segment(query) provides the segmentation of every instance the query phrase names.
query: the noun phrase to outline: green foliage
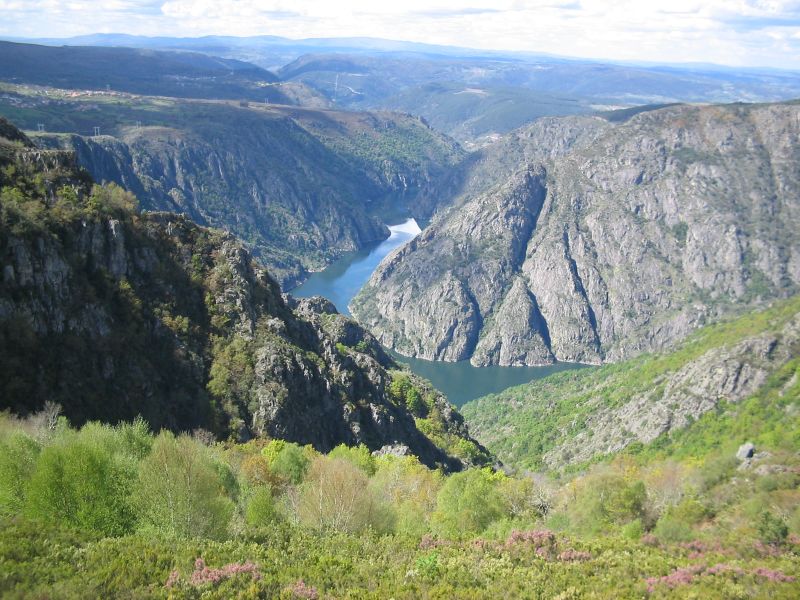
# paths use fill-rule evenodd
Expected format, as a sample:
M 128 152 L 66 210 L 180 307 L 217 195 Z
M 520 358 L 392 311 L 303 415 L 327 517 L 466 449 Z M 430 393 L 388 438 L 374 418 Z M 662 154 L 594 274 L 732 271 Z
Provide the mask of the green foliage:
M 251 388 L 254 382 L 254 371 L 253 354 L 250 342 L 242 337 L 235 336 L 230 338 L 216 338 L 212 352 L 212 360 L 207 388 L 212 397 L 216 399 L 224 412 L 232 421 L 226 427 L 234 432 L 243 426 L 240 407 L 247 407 L 251 400 Z
M 432 517 L 434 528 L 444 536 L 455 539 L 462 539 L 483 532 L 493 521 L 502 517 L 504 513 L 502 498 L 498 490 L 498 479 L 487 469 L 473 469 L 449 476 L 438 495 L 436 510 Z
M 687 542 L 693 539 L 694 533 L 690 525 L 679 520 L 668 514 L 661 517 L 656 524 L 653 532 L 656 537 L 663 542 L 670 543 Z
M 703 492 L 703 464 L 653 464 L 642 467 L 626 457 L 561 482 L 474 469 L 448 476 L 425 467 L 412 457 L 371 456 L 361 448 L 340 448 L 326 457 L 285 441 L 207 446 L 191 438 L 149 433 L 142 421 L 112 427 L 91 423 L 76 431 L 64 426 L 42 429 L 37 416 L 26 420 L 0 419 L 0 443 L 22 461 L 23 468 L 11 471 L 10 480 L 28 490 L 38 476 L 58 483 L 70 505 L 80 506 L 80 491 L 103 482 L 103 471 L 90 465 L 85 474 L 76 466 L 65 481 L 52 466 L 68 466 L 52 459 L 71 449 L 85 467 L 87 458 L 127 470 L 135 476 L 131 493 L 138 520 L 123 533 L 106 534 L 98 512 L 81 518 L 30 520 L 28 503 L 0 515 L 0 595 L 4 597 L 121 597 L 230 598 L 294 597 L 315 590 L 318 597 L 401 598 L 591 597 L 640 598 L 653 586 L 652 596 L 794 598 L 795 584 L 785 578 L 800 577 L 800 564 L 789 529 L 800 523 L 800 489 L 762 484 L 760 480 L 791 472 L 798 463 L 794 453 L 776 451 L 765 469 L 722 471 L 713 487 Z M 273 464 L 287 451 L 315 457 L 297 485 L 281 477 L 273 486 Z M 659 581 L 680 569 L 713 569 L 714 574 L 696 575 L 673 590 Z M 227 527 L 237 495 L 241 514 Z M 39 442 L 25 432 L 49 431 Z M 203 568 L 216 577 L 192 579 Z M 360 464 L 370 456 L 370 472 Z M 544 531 L 545 524 L 564 533 Z
M 203 446 L 186 436 L 177 437 L 167 432 L 162 432 L 154 441 L 150 454 L 140 463 L 137 480 L 133 492 L 133 499 L 142 529 L 155 531 L 169 536 L 182 537 L 205 537 L 216 538 L 224 536 L 235 505 L 225 492 L 224 483 L 213 460 Z
M 370 492 L 368 478 L 362 469 L 347 460 L 320 456 L 312 462 L 307 478 L 300 488 L 297 509 L 297 513 L 301 523 L 316 529 L 344 532 L 358 532 L 368 529 L 383 531 L 391 529 L 391 514 L 376 495 Z
M 473 431 L 480 432 L 481 441 L 507 465 L 529 469 L 563 468 L 572 460 L 569 450 L 577 435 L 586 432 L 586 424 L 599 411 L 619 407 L 636 397 L 658 397 L 668 376 L 675 373 L 706 353 L 733 347 L 744 339 L 761 335 L 782 335 L 782 330 L 800 311 L 800 295 L 775 304 L 766 310 L 751 313 L 700 329 L 674 350 L 660 354 L 641 356 L 622 363 L 558 373 L 528 385 L 519 386 L 466 404 L 460 410 Z M 649 444 L 630 443 L 627 452 L 642 462 L 671 458 L 702 458 L 724 447 L 731 457 L 738 445 L 746 441 L 789 449 L 800 447 L 800 420 L 785 418 L 800 395 L 800 359 L 792 355 L 786 363 L 773 365 L 773 371 L 765 384 L 753 396 L 735 404 L 720 403 L 716 409 L 705 414 L 682 429 L 661 436 Z M 566 450 L 564 456 L 547 465 L 543 457 L 559 445 Z M 725 477 L 732 464 L 727 457 L 728 463 L 715 466 L 720 477 Z M 709 472 L 707 485 L 713 485 L 713 476 Z M 592 460 L 604 460 L 599 452 Z M 579 469 L 586 464 L 571 467 Z
M 572 524 L 577 530 L 596 534 L 613 525 L 622 525 L 643 517 L 646 497 L 646 489 L 642 481 L 630 480 L 620 473 L 602 470 L 584 477 L 570 485 L 570 500 L 566 511 Z
M 125 218 L 138 210 L 138 201 L 134 195 L 113 183 L 101 186 L 97 185 L 92 187 L 91 193 L 86 201 L 86 208 L 93 213 L 115 216 Z M 78 204 L 78 197 L 72 188 L 62 188 L 62 197 L 67 203 Z
M 777 545 L 782 543 L 787 539 L 789 531 L 787 524 L 780 518 L 768 511 L 764 511 L 761 515 L 757 523 L 758 534 L 760 538 L 764 543 Z
M 270 470 L 294 484 L 302 483 L 311 462 L 308 451 L 297 444 L 289 442 L 285 442 L 275 456 L 270 462 Z
M 22 510 L 26 497 L 26 486 L 34 471 L 40 450 L 40 445 L 27 434 L 20 431 L 14 431 L 5 439 L 0 439 L 0 516 L 6 516 L 18 513 Z
M 132 531 L 134 523 L 134 515 L 129 500 L 134 478 L 129 465 L 114 456 L 84 435 L 71 435 L 42 450 L 26 491 L 25 513 L 35 519 L 56 524 L 61 524 L 107 535 L 119 535 Z
M 267 485 L 261 485 L 256 487 L 252 490 L 247 498 L 246 510 L 245 515 L 247 524 L 252 526 L 261 527 L 266 526 L 280 519 L 280 510 L 276 501 L 273 495 L 273 490 Z
M 331 451 L 328 455 L 329 458 L 341 459 L 349 462 L 363 471 L 369 476 L 374 475 L 376 470 L 376 462 L 369 449 L 362 444 L 352 447 L 350 447 L 344 444 L 340 444 Z

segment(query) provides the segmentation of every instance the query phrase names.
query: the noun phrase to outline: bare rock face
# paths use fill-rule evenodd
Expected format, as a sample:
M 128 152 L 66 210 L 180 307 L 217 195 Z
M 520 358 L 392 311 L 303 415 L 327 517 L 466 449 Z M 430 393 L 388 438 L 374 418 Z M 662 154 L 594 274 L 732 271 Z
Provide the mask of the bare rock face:
M 594 364 L 619 361 L 641 353 L 669 348 L 702 324 L 800 290 L 800 113 L 798 104 L 744 106 L 678 106 L 642 113 L 619 125 L 588 117 L 545 119 L 475 156 L 462 176 L 463 194 L 413 242 L 386 259 L 352 304 L 352 312 L 382 342 L 407 355 L 440 360 L 470 359 L 475 365 L 537 365 L 559 360 Z
M 736 454 L 736 458 L 741 461 L 747 460 L 752 458 L 755 452 L 755 446 L 751 442 L 747 442 L 739 447 Z

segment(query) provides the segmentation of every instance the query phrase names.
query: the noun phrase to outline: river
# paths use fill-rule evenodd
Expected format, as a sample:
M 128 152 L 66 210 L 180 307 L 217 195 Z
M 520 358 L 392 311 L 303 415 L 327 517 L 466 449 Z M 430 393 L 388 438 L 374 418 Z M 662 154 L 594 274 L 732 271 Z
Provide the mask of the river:
M 498 392 L 508 387 L 523 384 L 559 371 L 578 368 L 575 364 L 563 363 L 542 367 L 474 367 L 467 361 L 452 363 L 409 358 L 390 352 L 398 361 L 406 363 L 414 372 L 431 381 L 435 387 L 447 395 L 449 401 L 457 406 L 484 395 Z M 301 285 L 289 292 L 296 297 L 322 296 L 332 301 L 340 312 L 349 315 L 348 304 L 363 286 L 384 257 L 395 248 L 409 241 L 421 232 L 415 219 L 409 219 L 402 223 L 389 226 L 391 236 L 373 247 L 344 255 L 322 272 L 314 273 Z

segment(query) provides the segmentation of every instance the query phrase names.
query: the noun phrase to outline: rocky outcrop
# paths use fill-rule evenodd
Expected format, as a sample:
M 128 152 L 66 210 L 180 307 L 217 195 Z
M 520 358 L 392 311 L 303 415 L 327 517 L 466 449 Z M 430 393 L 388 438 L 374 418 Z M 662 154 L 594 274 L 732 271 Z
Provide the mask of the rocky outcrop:
M 800 215 L 800 104 L 770 105 L 676 106 L 639 114 L 620 124 L 587 117 L 543 120 L 475 156 L 458 176 L 463 194 L 419 238 L 385 259 L 352 305 L 352 313 L 385 344 L 406 355 L 439 360 L 471 359 L 473 364 L 534 365 L 560 360 L 595 364 L 622 360 L 641 353 L 669 348 L 701 324 L 800 290 L 800 235 L 795 225 Z
M 800 296 L 778 302 L 764 312 L 752 313 L 699 330 L 670 352 L 642 356 L 614 365 L 575 371 L 550 377 L 466 404 L 462 409 L 472 429 L 505 464 L 521 467 L 556 470 L 615 454 L 634 444 L 671 443 L 674 447 L 698 437 L 678 437 L 679 433 L 701 420 L 700 436 L 709 444 L 729 445 L 746 441 L 751 422 L 796 418 L 798 386 L 797 370 L 800 353 Z M 713 420 L 718 418 L 727 425 L 716 427 Z
M 685 428 L 706 413 L 713 410 L 722 402 L 737 403 L 754 394 L 766 383 L 767 378 L 794 356 L 800 342 L 800 314 L 796 314 L 779 332 L 749 337 L 731 346 L 711 349 L 655 383 L 653 389 L 633 395 L 619 407 L 608 407 L 597 401 L 586 407 L 590 412 L 583 431 L 567 442 L 558 445 L 544 455 L 544 462 L 553 467 L 588 460 L 597 455 L 616 453 L 634 442 L 650 443 L 660 436 Z
M 404 446 L 426 464 L 454 470 L 473 460 L 489 460 L 484 450 L 471 439 L 460 415 L 427 383 L 401 370 L 368 332 L 320 298 L 300 301 L 282 296 L 278 285 L 231 234 L 197 226 L 184 216 L 160 212 L 132 213 L 132 197 L 118 188 L 91 188 L 91 181 L 74 171 L 74 158 L 64 153 L 0 144 L 0 167 L 15 165 L 1 174 L 4 192 L 0 225 L 2 279 L 0 298 L 0 408 L 22 413 L 39 409 L 47 401 L 61 404 L 67 417 L 77 424 L 96 419 L 111 422 L 142 416 L 155 428 L 166 427 L 175 430 L 209 429 L 222 438 L 278 437 L 328 450 L 339 444 L 364 444 L 373 450 Z M 399 377 L 426 402 L 411 408 L 391 387 Z M 458 440 L 472 449 L 469 456 L 458 457 L 440 440 Z M 441 434 L 435 441 L 419 429 L 420 418 Z M 61 165 L 43 173 L 43 165 Z

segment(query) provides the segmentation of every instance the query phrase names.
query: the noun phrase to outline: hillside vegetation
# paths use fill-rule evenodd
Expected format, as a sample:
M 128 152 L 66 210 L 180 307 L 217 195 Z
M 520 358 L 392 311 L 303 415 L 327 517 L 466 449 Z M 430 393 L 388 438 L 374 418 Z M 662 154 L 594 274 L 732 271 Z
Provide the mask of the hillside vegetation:
M 613 456 L 621 451 L 644 460 L 659 458 L 694 459 L 718 450 L 732 456 L 739 445 L 749 441 L 792 452 L 800 447 L 800 299 L 799 295 L 761 312 L 753 313 L 701 329 L 673 351 L 646 355 L 614 365 L 561 373 L 470 402 L 461 408 L 474 432 L 504 463 L 527 469 L 559 469 Z
M 170 97 L 268 101 L 280 104 L 324 105 L 325 101 L 317 94 L 302 84 L 283 83 L 271 72 L 246 62 L 193 52 L 167 51 L 121 47 L 63 46 L 48 46 L 0 41 L 0 81 L 85 90 L 107 90 Z
M 46 597 L 73 598 L 133 596 L 143 598 L 463 598 L 532 597 L 594 598 L 690 597 L 795 599 L 800 575 L 800 464 L 795 453 L 773 452 L 767 460 L 757 455 L 745 471 L 730 457 L 691 463 L 656 463 L 643 468 L 625 460 L 560 483 L 475 469 L 448 476 L 427 469 L 412 457 L 372 456 L 365 447 L 337 447 L 327 455 L 279 440 L 209 446 L 201 437 L 150 434 L 141 420 L 112 427 L 91 423 L 75 431 L 52 409 L 23 421 L 0 416 L 0 592 L 8 598 Z

